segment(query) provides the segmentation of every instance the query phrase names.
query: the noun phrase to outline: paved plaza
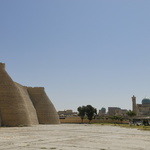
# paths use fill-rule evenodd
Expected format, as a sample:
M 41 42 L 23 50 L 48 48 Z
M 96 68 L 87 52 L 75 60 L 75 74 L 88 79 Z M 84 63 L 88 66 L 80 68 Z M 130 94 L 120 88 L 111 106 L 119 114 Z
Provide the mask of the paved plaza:
M 150 150 L 150 131 L 141 131 L 136 129 L 132 129 L 113 126 L 98 125 L 82 124 L 62 124 L 58 125 L 40 125 L 29 127 L 18 127 L 4 128 L 0 128 L 0 150 Z

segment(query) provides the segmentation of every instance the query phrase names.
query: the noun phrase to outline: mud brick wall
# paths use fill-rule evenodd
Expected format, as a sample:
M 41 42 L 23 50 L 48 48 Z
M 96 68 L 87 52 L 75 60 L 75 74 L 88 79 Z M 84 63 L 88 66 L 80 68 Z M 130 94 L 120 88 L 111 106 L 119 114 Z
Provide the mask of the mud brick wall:
M 27 112 L 29 116 L 31 126 L 32 125 L 40 124 L 39 123 L 39 121 L 38 120 L 36 111 L 30 98 L 27 90 L 27 87 L 21 85 L 17 83 L 16 84 L 18 89 L 21 95 L 23 102 L 27 105 L 25 105 Z
M 13 81 L 5 69 L 5 65 L 4 63 L 0 63 L 0 125 L 5 126 L 25 126 L 36 125 L 40 123 L 45 124 L 50 124 L 59 123 L 59 121 L 58 116 L 53 104 L 51 102 L 47 96 L 44 90 L 44 88 L 33 88 L 34 90 L 25 86 L 23 86 Z M 33 100 L 30 99 L 32 98 Z
M 0 68 L 0 110 L 1 124 L 5 126 L 14 126 L 25 125 L 38 124 L 38 123 L 35 117 L 32 121 L 32 119 L 30 116 L 28 109 L 30 104 L 30 99 L 27 99 L 27 97 L 23 95 L 22 94 L 23 89 L 20 88 L 11 78 L 5 70 L 5 66 L 4 64 L 2 65 L 1 63 Z M 32 110 L 31 113 L 35 112 L 34 113 L 36 118 L 35 110 Z
M 54 106 L 46 94 L 44 89 L 43 87 L 39 87 L 31 88 L 33 87 L 28 87 L 27 89 L 34 106 L 37 112 L 38 119 L 40 124 L 57 124 L 59 123 L 59 119 L 58 115 Z

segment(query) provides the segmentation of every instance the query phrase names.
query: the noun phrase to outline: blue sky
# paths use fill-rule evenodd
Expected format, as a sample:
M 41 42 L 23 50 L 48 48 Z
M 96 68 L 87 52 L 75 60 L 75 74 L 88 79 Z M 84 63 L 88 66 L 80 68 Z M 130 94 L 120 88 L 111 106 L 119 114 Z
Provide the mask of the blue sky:
M 30 86 L 40 86 L 44 87 L 47 94 L 55 106 L 57 110 L 61 110 L 72 109 L 76 111 L 78 106 L 86 105 L 90 104 L 98 109 L 112 107 L 119 107 L 123 109 L 131 109 L 131 98 L 134 94 L 137 98 L 137 103 L 141 103 L 141 101 L 145 96 L 150 97 L 150 18 L 150 1 L 134 0 L 48 0 L 0 0 L 0 62 L 6 63 L 6 69 L 13 80 L 23 85 Z

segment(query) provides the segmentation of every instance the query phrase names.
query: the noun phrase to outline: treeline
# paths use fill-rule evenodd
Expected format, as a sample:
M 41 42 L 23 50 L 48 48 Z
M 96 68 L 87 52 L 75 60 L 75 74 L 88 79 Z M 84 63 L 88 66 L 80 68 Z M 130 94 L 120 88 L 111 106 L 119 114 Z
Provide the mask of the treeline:
M 95 119 L 96 114 L 97 116 L 97 109 L 90 105 L 86 105 L 88 106 L 80 106 L 77 108 L 78 112 L 78 117 L 79 115 L 82 121 L 83 124 L 83 121 L 86 117 L 89 121 L 89 124 L 93 118 Z M 123 116 L 119 116 L 113 115 L 115 116 L 107 116 L 107 118 L 108 118 L 115 121 L 116 120 L 120 121 L 122 122 L 125 118 Z M 130 110 L 128 111 L 127 112 L 127 116 L 130 118 L 127 118 L 131 121 L 133 121 L 133 117 L 136 116 L 136 113 Z

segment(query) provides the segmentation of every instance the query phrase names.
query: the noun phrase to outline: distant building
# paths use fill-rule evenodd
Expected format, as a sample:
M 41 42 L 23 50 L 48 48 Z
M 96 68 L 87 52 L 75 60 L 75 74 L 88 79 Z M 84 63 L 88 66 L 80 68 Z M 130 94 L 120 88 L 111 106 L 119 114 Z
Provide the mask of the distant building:
M 63 111 L 58 111 L 58 115 L 63 115 L 61 114 L 66 115 L 72 115 L 73 111 L 71 110 L 65 110 Z
M 69 110 L 59 111 L 58 112 L 59 118 L 61 119 L 71 116 L 77 116 L 77 112 L 73 112 L 70 108 Z
M 101 111 L 100 109 L 98 115 L 101 116 L 105 115 L 106 113 L 106 108 L 101 108 Z
M 122 109 L 118 107 L 108 107 L 108 115 L 111 116 L 115 115 L 116 116 L 126 116 L 127 110 L 126 109 Z
M 142 99 L 142 100 L 141 104 L 136 104 L 136 98 L 133 94 L 132 101 L 132 109 L 136 114 L 136 116 L 140 116 L 141 117 L 146 116 L 150 116 L 150 99 L 146 97 Z
M 120 110 L 120 108 L 116 107 L 108 107 L 108 115 L 118 115 Z

